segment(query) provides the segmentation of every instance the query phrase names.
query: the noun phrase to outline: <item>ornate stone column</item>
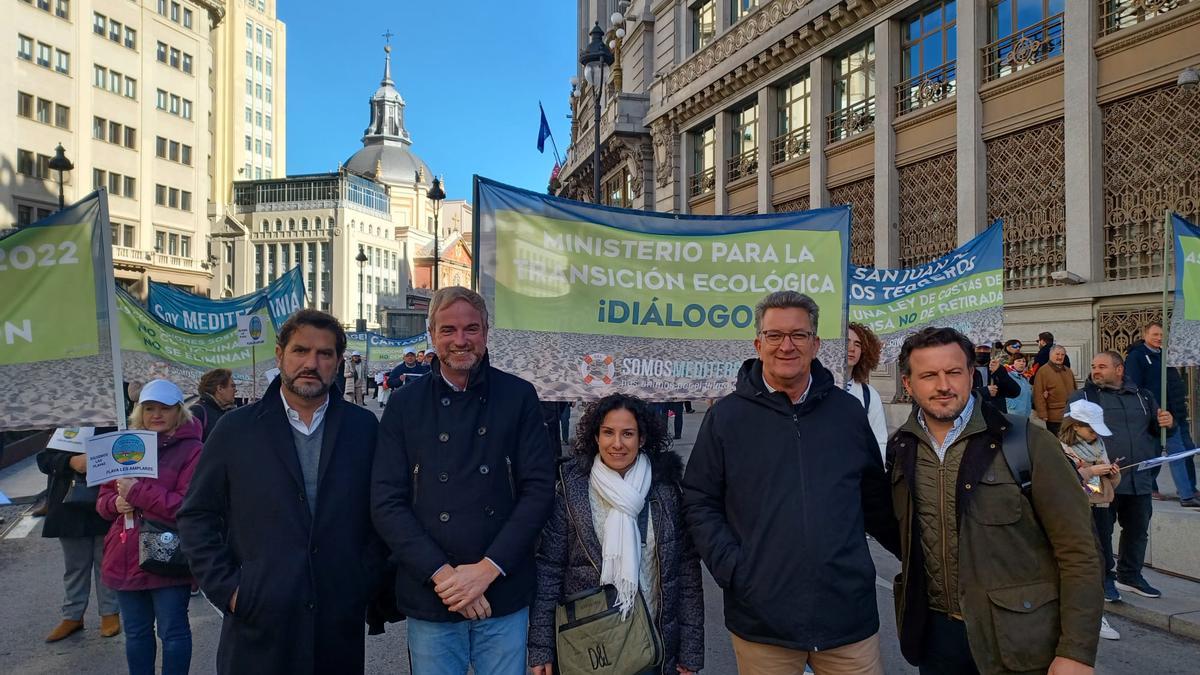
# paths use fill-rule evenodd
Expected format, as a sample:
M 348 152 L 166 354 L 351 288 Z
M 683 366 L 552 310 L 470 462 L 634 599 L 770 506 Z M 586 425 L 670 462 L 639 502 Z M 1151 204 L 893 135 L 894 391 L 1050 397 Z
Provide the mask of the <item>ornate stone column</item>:
M 1097 4 L 1092 0 L 1066 0 L 1064 30 L 1064 124 L 1066 269 L 1090 281 L 1103 281 L 1103 256 L 1102 146 L 1102 132 L 1100 112 L 1096 101 L 1097 63 L 1093 47 L 1097 23 Z
M 982 105 L 978 94 L 982 75 L 982 46 L 987 43 L 986 5 L 976 2 L 962 2 L 957 5 L 958 18 L 957 23 L 958 40 L 956 74 L 956 104 L 958 245 L 963 244 L 973 238 L 984 226 L 987 206 L 986 175 L 986 150 L 982 138 Z
M 827 115 L 831 112 L 832 98 L 832 60 L 824 55 L 818 57 L 810 63 L 811 119 L 810 165 L 810 208 L 829 207 L 829 195 L 827 186 L 828 168 L 825 151 L 828 136 Z
M 895 267 L 898 257 L 899 194 L 898 173 L 895 162 L 896 144 L 893 122 L 896 106 L 894 85 L 899 79 L 899 28 L 897 22 L 886 20 L 875 26 L 876 62 L 875 91 L 876 107 L 874 127 L 874 163 L 875 181 L 874 221 L 875 267 Z

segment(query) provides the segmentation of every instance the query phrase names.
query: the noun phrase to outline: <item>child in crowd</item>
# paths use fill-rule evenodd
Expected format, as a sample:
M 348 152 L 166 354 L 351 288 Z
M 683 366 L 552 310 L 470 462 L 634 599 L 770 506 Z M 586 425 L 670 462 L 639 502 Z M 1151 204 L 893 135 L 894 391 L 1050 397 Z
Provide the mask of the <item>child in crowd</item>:
M 1071 403 L 1064 416 L 1058 437 L 1067 456 L 1075 465 L 1092 508 L 1093 519 L 1099 536 L 1105 600 L 1112 603 L 1120 600 L 1111 566 L 1112 556 L 1112 521 L 1108 509 L 1115 496 L 1115 488 L 1122 478 L 1118 462 L 1108 457 L 1102 437 L 1112 436 L 1112 431 L 1105 425 L 1103 409 L 1097 404 L 1083 399 Z M 1121 636 L 1108 622 L 1106 617 L 1102 617 L 1100 637 L 1111 640 L 1118 640 Z

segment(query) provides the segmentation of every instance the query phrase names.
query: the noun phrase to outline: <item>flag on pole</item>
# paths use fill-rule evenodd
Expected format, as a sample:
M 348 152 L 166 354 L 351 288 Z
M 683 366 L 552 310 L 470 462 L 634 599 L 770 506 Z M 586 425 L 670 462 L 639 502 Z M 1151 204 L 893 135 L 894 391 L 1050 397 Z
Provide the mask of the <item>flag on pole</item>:
M 539 101 L 540 121 L 537 143 L 537 147 L 540 153 L 544 153 L 545 142 L 547 138 L 552 138 L 551 130 L 543 108 Z
M 1173 212 L 1170 216 L 1174 240 L 1175 283 L 1174 302 L 1167 342 L 1165 363 L 1169 366 L 1189 366 L 1200 365 L 1200 228 Z

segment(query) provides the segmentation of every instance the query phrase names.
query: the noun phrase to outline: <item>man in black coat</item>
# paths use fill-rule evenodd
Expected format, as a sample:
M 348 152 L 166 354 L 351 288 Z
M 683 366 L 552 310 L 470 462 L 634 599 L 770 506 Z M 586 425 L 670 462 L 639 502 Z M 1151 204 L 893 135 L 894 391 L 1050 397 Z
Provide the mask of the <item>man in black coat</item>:
M 534 545 L 554 503 L 554 464 L 533 385 L 489 366 L 486 355 L 487 307 L 481 295 L 463 287 L 448 287 L 435 292 L 429 310 L 429 332 L 438 352 L 430 374 L 396 391 L 389 399 L 381 424 L 372 485 L 373 519 L 399 568 L 395 580 L 397 606 L 408 618 L 408 643 L 415 675 L 431 672 L 465 673 L 471 664 L 476 672 L 491 675 L 525 675 L 528 611 L 535 589 Z
M 741 673 L 763 672 L 768 664 L 787 664 L 797 673 L 810 664 L 816 672 L 835 667 L 841 672 L 883 673 L 879 644 L 874 567 L 864 534 L 869 533 L 891 552 L 899 553 L 897 526 L 879 449 L 861 403 L 834 384 L 833 376 L 815 357 L 821 343 L 817 336 L 818 308 L 813 299 L 790 290 L 769 294 L 755 309 L 757 358 L 744 362 L 735 392 L 717 402 L 705 416 L 686 469 L 683 485 L 684 514 L 698 553 L 724 592 L 725 618 Z
M 975 345 L 976 362 L 972 378 L 972 389 L 979 393 L 982 400 L 995 407 L 1002 412 L 1007 412 L 1007 407 L 1005 399 L 1019 397 L 1021 391 L 1018 385 L 1010 376 L 1005 366 L 1001 355 L 993 355 L 991 347 L 985 343 Z
M 383 548 L 370 522 L 369 490 L 377 423 L 373 414 L 330 392 L 336 369 L 345 348 L 346 336 L 336 318 L 315 310 L 301 310 L 290 317 L 278 333 L 276 355 L 280 374 L 257 403 L 228 412 L 208 440 L 177 519 L 181 540 L 193 573 L 210 601 L 225 612 L 217 658 L 218 673 L 281 674 L 363 673 L 366 607 L 382 576 Z

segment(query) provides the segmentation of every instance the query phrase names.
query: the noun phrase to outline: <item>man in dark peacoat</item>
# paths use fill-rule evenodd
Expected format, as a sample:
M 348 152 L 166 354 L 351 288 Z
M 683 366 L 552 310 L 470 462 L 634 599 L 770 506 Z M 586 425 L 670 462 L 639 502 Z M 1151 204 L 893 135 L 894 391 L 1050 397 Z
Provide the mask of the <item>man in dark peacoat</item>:
M 370 478 L 378 424 L 373 414 L 346 401 L 330 387 L 346 339 L 335 319 L 327 317 L 333 323 L 301 324 L 299 332 L 282 327 L 276 354 L 315 332 L 341 334 L 336 352 L 323 362 L 299 366 L 280 357 L 280 373 L 258 402 L 229 412 L 207 441 L 178 520 L 180 536 L 194 574 L 209 600 L 225 612 L 217 658 L 218 673 L 281 674 L 363 673 L 366 607 L 382 575 L 383 548 L 371 525 L 369 507 Z M 309 437 L 320 436 L 319 452 L 305 456 L 290 417 L 298 413 L 280 391 L 289 383 L 327 397 L 324 409 L 316 408 Z M 302 310 L 288 322 L 314 314 L 316 310 Z M 318 376 L 325 386 L 313 383 Z

